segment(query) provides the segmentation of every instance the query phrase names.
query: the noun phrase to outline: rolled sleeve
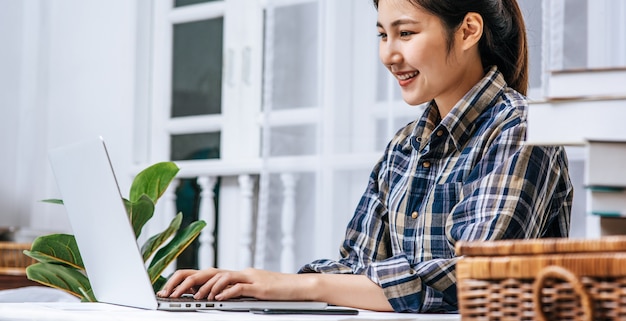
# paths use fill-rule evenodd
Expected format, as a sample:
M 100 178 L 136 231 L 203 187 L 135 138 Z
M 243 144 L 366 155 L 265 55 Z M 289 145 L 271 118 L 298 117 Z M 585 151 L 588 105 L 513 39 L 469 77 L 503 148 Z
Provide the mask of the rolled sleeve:
M 476 168 L 476 172 L 485 168 L 492 168 L 491 172 L 467 183 L 464 187 L 465 198 L 458 203 L 449 218 L 448 233 L 452 242 L 460 240 L 464 241 L 537 238 L 542 237 L 562 237 L 568 235 L 572 190 L 567 171 L 567 159 L 563 148 L 552 146 L 536 146 L 526 145 L 521 142 L 514 145 L 515 137 L 525 137 L 525 126 L 516 126 L 504 132 L 498 142 L 492 146 Z
M 457 310 L 456 280 L 454 270 L 456 259 L 442 259 L 432 260 L 415 265 L 411 265 L 406 255 L 402 254 L 380 261 L 371 262 L 363 272 L 371 280 L 382 288 L 389 302 L 396 312 L 453 312 Z M 317 260 L 302 267 L 298 273 L 318 273 L 353 274 L 353 269 L 349 266 L 338 261 L 328 260 Z
M 321 259 L 323 260 L 317 260 L 307 264 L 300 268 L 299 273 L 317 273 L 340 274 L 354 274 L 353 269 L 349 266 L 333 260 Z
M 437 259 L 412 265 L 404 253 L 382 261 L 373 262 L 366 271 L 366 275 L 374 282 L 380 285 L 394 310 L 398 312 L 447 312 L 456 311 L 457 307 L 456 282 L 454 271 L 456 259 Z

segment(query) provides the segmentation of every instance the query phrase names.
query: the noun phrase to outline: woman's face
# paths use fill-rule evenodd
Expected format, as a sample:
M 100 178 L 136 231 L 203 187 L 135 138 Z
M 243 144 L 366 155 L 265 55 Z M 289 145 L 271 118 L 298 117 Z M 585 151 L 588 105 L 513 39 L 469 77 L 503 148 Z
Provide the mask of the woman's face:
M 467 88 L 459 88 L 464 68 L 456 44 L 448 52 L 446 31 L 442 22 L 438 17 L 431 14 L 407 0 L 380 0 L 378 8 L 378 19 L 377 26 L 380 34 L 379 53 L 382 62 L 396 78 L 401 88 L 403 98 L 409 105 L 417 105 L 435 99 L 440 108 L 444 104 L 455 104 L 465 93 Z M 457 37 L 455 32 L 455 42 Z

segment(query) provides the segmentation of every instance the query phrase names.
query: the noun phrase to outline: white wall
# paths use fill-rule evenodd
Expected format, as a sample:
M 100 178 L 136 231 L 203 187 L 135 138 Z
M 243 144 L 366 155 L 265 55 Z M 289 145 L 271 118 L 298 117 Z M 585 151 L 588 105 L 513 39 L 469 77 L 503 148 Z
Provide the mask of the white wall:
M 46 156 L 47 150 L 57 146 L 101 134 L 107 141 L 110 154 L 116 169 L 122 192 L 126 197 L 130 184 L 133 113 L 135 78 L 135 46 L 136 2 L 124 0 L 66 0 L 60 1 L 38 0 L 0 1 L 0 42 L 3 48 L 0 52 L 0 100 L 3 112 L 0 122 L 1 133 L 0 152 L 0 225 L 19 225 L 41 230 L 69 230 L 63 207 L 37 202 L 42 199 L 59 197 Z
M 16 177 L 16 162 L 17 142 L 15 138 L 18 130 L 17 123 L 19 112 L 19 85 L 20 38 L 22 34 L 21 25 L 21 19 L 22 3 L 18 1 L 5 1 L 0 4 L 0 44 L 2 48 L 0 52 L 0 167 L 0 225 L 16 225 L 20 223 L 19 217 L 15 215 L 18 205 L 16 199 L 15 187 Z

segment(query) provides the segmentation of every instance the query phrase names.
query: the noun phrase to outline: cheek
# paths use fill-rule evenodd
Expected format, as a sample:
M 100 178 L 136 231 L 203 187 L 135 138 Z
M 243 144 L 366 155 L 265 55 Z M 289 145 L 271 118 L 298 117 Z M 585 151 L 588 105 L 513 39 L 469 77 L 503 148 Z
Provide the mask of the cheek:
M 445 65 L 448 54 L 445 42 L 441 39 L 423 38 L 422 41 L 417 41 L 410 46 L 407 51 L 406 54 L 411 56 L 413 61 L 421 65 L 421 68 L 428 69 L 439 68 Z
M 404 52 L 407 61 L 410 61 L 413 66 L 419 69 L 426 68 L 431 64 L 431 62 L 433 55 L 431 51 L 428 46 L 422 45 L 421 43 L 417 43 L 407 47 Z
M 421 49 L 422 46 L 418 45 L 420 44 L 416 42 L 406 45 L 402 48 L 402 52 L 405 58 L 405 59 L 413 61 L 417 59 L 418 57 L 422 56 Z

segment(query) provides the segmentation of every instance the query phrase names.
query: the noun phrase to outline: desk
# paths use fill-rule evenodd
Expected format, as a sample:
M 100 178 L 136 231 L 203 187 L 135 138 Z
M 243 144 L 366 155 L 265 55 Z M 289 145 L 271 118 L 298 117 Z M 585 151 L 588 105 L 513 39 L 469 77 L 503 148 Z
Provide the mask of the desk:
M 456 321 L 460 320 L 460 315 L 382 313 L 367 311 L 360 311 L 359 315 L 353 316 L 292 315 L 257 315 L 246 312 L 205 311 L 201 312 L 173 312 L 144 310 L 99 303 L 0 303 L 0 320 L 5 321 L 35 320 L 74 321 L 83 320 L 96 321 L 109 321 L 113 320 L 120 321 L 127 321 L 148 320 L 152 321 L 167 320 L 183 320 L 187 321 L 204 320 L 238 321 L 289 320 L 293 321 L 304 320 L 387 320 L 399 321 L 444 320 Z

